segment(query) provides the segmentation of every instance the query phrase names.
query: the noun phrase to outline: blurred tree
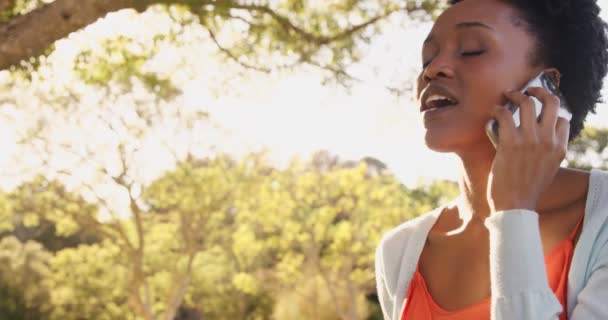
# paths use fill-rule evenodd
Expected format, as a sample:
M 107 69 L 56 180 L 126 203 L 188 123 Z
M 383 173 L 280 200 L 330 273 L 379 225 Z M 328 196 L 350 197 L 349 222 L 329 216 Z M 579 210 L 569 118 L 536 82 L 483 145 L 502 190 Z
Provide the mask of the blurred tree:
M 250 155 L 238 161 L 224 155 L 201 159 L 189 156 L 175 168 L 129 196 L 133 215 L 101 222 L 97 207 L 71 192 L 58 181 L 50 181 L 40 176 L 16 188 L 8 197 L 9 220 L 17 225 L 38 226 L 42 220 L 57 226 L 54 232 L 69 236 L 85 228 L 97 237 L 97 243 L 58 247 L 40 282 L 49 296 L 48 303 L 26 299 L 27 295 L 9 280 L 1 282 L 8 310 L 45 308 L 51 319 L 74 320 L 83 318 L 110 319 L 171 319 L 186 314 L 214 319 L 266 319 L 270 317 L 302 319 L 364 319 L 378 308 L 365 299 L 373 292 L 373 253 L 380 236 L 388 229 L 435 206 L 454 192 L 454 185 L 447 183 L 414 190 L 405 189 L 377 159 L 366 158 L 361 161 L 342 161 L 326 152 L 319 152 L 308 162 L 293 161 L 287 168 L 281 170 L 270 167 L 263 153 Z
M 129 285 L 127 275 L 128 271 L 123 260 L 126 256 L 121 255 L 120 248 L 107 241 L 99 244 L 81 245 L 76 248 L 70 248 L 59 251 L 50 261 L 50 274 L 44 282 L 51 289 L 49 302 L 52 308 L 49 320 L 73 320 L 84 319 L 117 320 L 138 319 L 131 311 L 127 302 L 128 296 L 127 286 Z
M 107 232 L 95 217 L 98 211 L 96 207 L 86 201 L 76 193 L 67 191 L 65 186 L 58 181 L 49 181 L 44 177 L 40 175 L 30 181 L 24 182 L 7 195 L 7 200 L 10 206 L 7 210 L 10 220 L 5 232 L 0 232 L 0 236 L 13 235 L 22 242 L 35 241 L 43 245 L 45 249 L 54 252 L 70 247 L 74 247 L 80 244 L 96 242 L 99 236 L 93 233 L 99 229 L 104 229 L 102 232 Z
M 220 231 L 222 220 L 214 221 L 224 212 L 221 206 L 228 206 L 234 198 L 230 191 L 237 182 L 237 177 L 224 176 L 227 172 L 238 174 L 229 162 L 215 162 L 203 172 L 179 166 L 174 173 L 174 183 L 184 183 L 180 179 L 190 178 L 195 188 L 183 189 L 185 193 L 153 194 L 162 191 L 161 182 L 151 184 L 155 192 L 149 193 L 150 176 L 142 172 L 142 165 L 151 154 L 146 145 L 155 148 L 154 158 L 160 154 L 168 158 L 169 166 L 185 159 L 193 159 L 193 153 L 204 151 L 205 135 L 200 133 L 209 125 L 206 113 L 197 108 L 177 108 L 168 103 L 173 92 L 169 83 L 155 80 L 145 72 L 138 75 L 145 79 L 153 79 L 141 86 L 132 80 L 137 77 L 138 67 L 146 58 L 126 53 L 128 60 L 102 64 L 105 73 L 83 73 L 89 86 L 99 88 L 105 101 L 91 109 L 81 104 L 80 97 L 61 107 L 54 114 L 40 115 L 40 120 L 53 118 L 53 127 L 46 121 L 25 132 L 23 141 L 32 154 L 40 155 L 41 163 L 38 170 L 64 181 L 72 181 L 75 192 L 87 197 L 92 203 L 67 199 L 65 190 L 43 179 L 17 191 L 20 215 L 13 216 L 38 227 L 42 215 L 48 220 L 64 219 L 56 224 L 60 232 L 73 231 L 76 227 L 89 231 L 118 248 L 119 256 L 117 263 L 126 270 L 124 286 L 132 314 L 145 319 L 173 319 L 184 300 L 185 292 L 190 286 L 193 264 L 197 255 L 211 242 L 199 229 L 209 225 Z M 64 135 L 57 129 L 70 126 L 78 128 L 79 136 Z M 102 55 L 85 53 L 79 57 L 103 62 Z M 137 43 L 135 39 L 117 38 L 117 49 L 127 42 Z M 207 183 L 224 188 L 208 191 L 201 189 Z M 196 202 L 203 191 L 210 197 L 207 202 Z M 160 203 L 147 201 L 157 196 L 164 197 Z M 117 207 L 117 198 L 126 201 L 126 206 Z M 131 89 L 140 90 L 140 94 L 127 94 Z M 32 194 L 37 202 L 25 201 Z M 159 208 L 171 212 L 165 215 L 159 213 Z M 175 239 L 166 239 L 165 235 L 175 234 Z M 189 176 L 194 172 L 201 172 L 202 176 Z M 89 169 L 88 174 L 82 174 L 82 167 Z M 39 210 L 41 215 L 33 214 L 32 208 Z M 62 158 L 59 162 L 52 158 L 58 155 Z M 104 192 L 103 188 L 112 188 L 110 193 Z M 160 87 L 169 89 L 156 91 Z
M 595 168 L 604 170 L 608 170 L 608 151 L 606 147 L 608 146 L 608 128 L 601 128 L 587 127 L 582 132 L 580 136 L 570 142 L 566 159 L 568 167 L 576 168 L 586 170 L 590 170 L 591 168 Z
M 287 169 L 271 173 L 256 197 L 249 198 L 251 202 L 241 204 L 237 218 L 240 230 L 234 239 L 235 250 L 243 260 L 274 263 L 274 271 L 269 278 L 258 279 L 257 286 L 270 288 L 278 298 L 274 315 L 278 318 L 303 319 L 365 319 L 370 311 L 370 307 L 365 301 L 366 295 L 375 291 L 373 279 L 373 262 L 375 248 L 382 234 L 390 228 L 431 209 L 434 204 L 433 198 L 422 192 L 415 193 L 405 188 L 386 170 L 376 161 L 342 162 L 324 152 L 314 155 L 309 164 L 293 161 Z M 453 190 L 444 190 L 447 195 Z M 327 306 L 334 308 L 328 312 Z
M 260 1 L 224 0 L 213 1 L 197 0 L 98 0 L 85 1 L 73 0 L 1 0 L 0 5 L 0 55 L 0 70 L 17 65 L 36 64 L 36 56 L 48 52 L 53 43 L 115 11 L 129 8 L 142 12 L 150 7 L 159 5 L 178 16 L 188 16 L 187 20 L 196 22 L 207 30 L 213 43 L 230 58 L 247 67 L 263 70 L 280 66 L 270 61 L 284 61 L 279 65 L 291 65 L 301 63 L 308 63 L 331 71 L 337 76 L 344 75 L 344 66 L 359 59 L 358 47 L 363 44 L 378 31 L 378 23 L 394 14 L 408 14 L 416 11 L 435 12 L 442 2 L 438 0 L 412 1 L 379 0 L 353 1 L 344 0 L 307 2 L 302 0 Z M 226 32 L 233 39 L 225 41 Z M 276 59 L 277 55 L 286 59 Z
M 0 192 L 0 239 L 2 234 L 7 234 L 5 233 L 10 232 L 14 229 L 13 220 L 13 216 L 12 211 L 10 207 L 10 202 L 6 193 L 1 191 Z
M 172 319 L 183 301 L 184 291 L 188 287 L 193 258 L 200 250 L 196 242 L 181 243 L 182 238 L 189 240 L 190 233 L 182 235 L 176 241 L 161 245 L 165 232 L 189 231 L 186 226 L 179 230 L 171 228 L 184 221 L 172 216 L 170 221 L 157 221 L 148 217 L 150 209 L 142 197 L 151 178 L 141 171 L 143 161 L 152 154 L 144 146 L 150 146 L 174 163 L 190 156 L 195 148 L 200 152 L 205 137 L 199 133 L 206 124 L 207 113 L 195 108 L 177 108 L 168 104 L 173 97 L 174 90 L 169 82 L 146 72 L 137 73 L 145 58 L 138 54 L 130 54 L 127 43 L 137 43 L 135 39 L 119 37 L 111 44 L 126 55 L 126 59 L 113 63 L 104 63 L 100 54 L 83 52 L 78 59 L 90 60 L 101 59 L 96 72 L 82 74 L 87 85 L 100 91 L 99 103 L 92 108 L 82 103 L 83 97 L 78 96 L 48 113 L 35 114 L 40 118 L 33 127 L 23 133 L 23 144 L 31 153 L 39 156 L 42 163 L 35 169 L 46 176 L 72 182 L 74 192 L 88 198 L 89 202 L 65 198 L 66 192 L 52 183 L 40 181 L 17 192 L 18 203 L 25 208 L 17 210 L 29 224 L 39 225 L 31 209 L 36 207 L 47 220 L 62 218 L 56 225 L 59 232 L 69 232 L 78 228 L 89 231 L 100 241 L 107 241 L 117 248 L 119 255 L 115 262 L 127 272 L 121 283 L 130 306 L 127 316 L 136 316 L 146 319 Z M 165 260 L 161 258 L 175 248 L 174 243 L 180 251 L 174 255 L 175 259 Z M 67 127 L 77 128 L 79 135 L 75 137 L 60 131 Z M 39 203 L 25 201 L 30 194 L 38 194 Z M 64 278 L 66 287 L 74 284 Z M 126 94 L 132 90 L 141 94 Z M 121 199 L 124 206 L 117 206 Z M 55 207 L 48 208 L 52 201 Z M 92 260 L 81 263 L 96 263 Z M 66 309 L 74 308 L 71 303 Z M 158 133 L 169 131 L 167 135 Z
M 157 263 L 150 261 L 151 265 L 162 266 L 171 278 L 167 292 L 170 296 L 168 309 L 175 310 L 185 301 L 188 305 L 199 306 L 203 317 L 214 319 L 228 319 L 249 318 L 258 313 L 267 314 L 270 307 L 265 290 L 257 290 L 249 266 L 251 262 L 244 262 L 239 252 L 232 251 L 233 235 L 241 230 L 235 222 L 235 217 L 238 213 L 237 204 L 254 197 L 256 188 L 265 173 L 271 170 L 264 161 L 264 154 L 251 154 L 238 162 L 225 155 L 219 155 L 213 158 L 200 160 L 189 158 L 146 188 L 143 198 L 154 218 L 165 223 L 172 230 L 162 233 L 175 235 L 163 242 L 165 247 L 170 242 L 173 249 L 160 251 L 155 257 L 164 257 Z M 173 267 L 168 268 L 166 260 L 170 255 Z
M 39 244 L 33 241 L 23 243 L 13 236 L 8 236 L 0 239 L 0 320 L 26 320 L 43 319 L 49 316 L 49 301 L 51 289 L 44 281 L 50 276 L 49 263 L 52 255 Z

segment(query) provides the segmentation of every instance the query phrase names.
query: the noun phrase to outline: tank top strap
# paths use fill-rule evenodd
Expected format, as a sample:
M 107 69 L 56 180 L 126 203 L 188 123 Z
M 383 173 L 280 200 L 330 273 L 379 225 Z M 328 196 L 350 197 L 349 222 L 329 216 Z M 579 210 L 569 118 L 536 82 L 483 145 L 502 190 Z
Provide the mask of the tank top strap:
M 584 211 L 583 213 L 579 219 L 576 225 L 569 236 L 570 241 L 573 241 L 575 236 L 577 232 L 581 226 L 584 219 L 585 213 L 584 215 Z

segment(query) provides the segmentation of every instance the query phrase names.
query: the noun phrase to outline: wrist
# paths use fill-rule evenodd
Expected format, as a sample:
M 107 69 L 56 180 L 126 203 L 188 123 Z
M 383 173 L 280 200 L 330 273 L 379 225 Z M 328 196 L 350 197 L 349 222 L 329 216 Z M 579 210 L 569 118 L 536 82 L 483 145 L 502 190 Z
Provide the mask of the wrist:
M 536 206 L 535 202 L 531 201 L 501 201 L 499 202 L 495 201 L 490 203 L 490 215 L 495 213 L 504 211 L 521 209 L 525 210 L 536 211 Z

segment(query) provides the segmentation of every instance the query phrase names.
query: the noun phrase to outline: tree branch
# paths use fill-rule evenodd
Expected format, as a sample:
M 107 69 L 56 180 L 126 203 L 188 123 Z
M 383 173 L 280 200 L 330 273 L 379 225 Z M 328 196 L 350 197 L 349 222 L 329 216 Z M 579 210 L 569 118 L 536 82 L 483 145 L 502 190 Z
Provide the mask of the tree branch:
M 207 28 L 209 34 L 211 38 L 220 51 L 221 51 L 226 54 L 229 58 L 239 64 L 243 67 L 247 69 L 253 69 L 253 70 L 262 72 L 266 73 L 270 73 L 270 70 L 266 68 L 253 66 L 243 62 L 232 52 L 228 49 L 222 46 L 217 39 L 213 31 L 209 28 Z
M 401 10 L 408 10 L 405 8 L 398 8 L 389 10 L 382 14 L 369 19 L 368 21 L 353 26 L 337 34 L 329 36 L 326 35 L 322 36 L 315 35 L 306 31 L 293 23 L 290 19 L 278 13 L 274 10 L 267 6 L 259 5 L 247 5 L 230 2 L 226 7 L 237 9 L 241 9 L 261 12 L 269 15 L 283 27 L 294 32 L 305 40 L 320 45 L 328 44 L 328 43 L 345 38 L 393 14 Z
M 0 70 L 16 65 L 21 61 L 41 53 L 56 41 L 65 37 L 71 33 L 84 27 L 107 15 L 107 13 L 134 6 L 135 0 L 56 0 L 26 14 L 16 17 L 4 25 L 0 26 Z
M 185 294 L 187 289 L 190 284 L 192 275 L 192 268 L 194 259 L 198 253 L 195 249 L 194 251 L 189 252 L 186 268 L 182 275 L 176 276 L 168 297 L 166 301 L 167 303 L 167 308 L 162 318 L 161 319 L 171 320 L 175 319 L 175 316 L 178 310 L 184 299 Z
M 240 4 L 233 0 L 209 2 L 205 1 L 195 4 L 186 0 L 56 0 L 22 15 L 14 18 L 4 25 L 0 25 L 0 70 L 6 69 L 32 57 L 40 54 L 57 40 L 64 38 L 73 32 L 79 30 L 105 16 L 109 13 L 123 9 L 132 8 L 141 11 L 154 4 L 184 4 L 191 7 L 194 12 L 199 6 L 208 5 L 230 9 L 238 9 L 259 12 L 268 15 L 286 30 L 296 35 L 302 40 L 318 45 L 324 45 L 347 37 L 385 18 L 398 11 L 408 9 L 402 8 L 389 10 L 360 24 L 351 27 L 334 35 L 316 35 L 298 26 L 287 17 L 267 6 L 251 4 Z M 216 45 L 233 59 L 243 65 L 230 51 L 222 48 L 216 41 Z
M 15 3 L 15 0 L 0 0 L 0 11 L 4 11 L 8 10 L 13 7 L 14 7 Z
M 107 200 L 98 195 L 93 186 L 83 181 L 80 181 L 80 188 L 85 188 L 97 199 L 98 203 L 104 207 L 112 217 L 114 220 L 113 222 L 117 232 L 118 232 L 120 239 L 124 242 L 124 247 L 120 245 L 115 236 L 104 229 L 104 225 L 97 220 L 92 217 L 85 217 L 86 221 L 78 221 L 85 223 L 90 223 L 94 224 L 96 229 L 105 236 L 115 241 L 119 246 L 119 247 L 124 248 L 130 252 L 133 252 L 134 247 L 128 238 L 126 231 L 118 218 L 111 208 Z M 69 177 L 73 177 L 73 173 L 69 172 L 65 170 L 59 170 L 58 173 L 62 174 Z M 81 219 L 80 217 L 76 217 L 76 219 Z

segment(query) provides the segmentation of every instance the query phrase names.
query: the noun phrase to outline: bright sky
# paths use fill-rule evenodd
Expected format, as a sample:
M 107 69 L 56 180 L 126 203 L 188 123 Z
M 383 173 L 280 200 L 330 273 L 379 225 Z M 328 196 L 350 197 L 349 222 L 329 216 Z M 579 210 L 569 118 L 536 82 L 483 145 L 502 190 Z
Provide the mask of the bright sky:
M 209 46 L 202 46 L 179 52 L 169 48 L 158 57 L 155 67 L 173 73 L 182 83 L 184 94 L 177 102 L 187 108 L 204 107 L 227 134 L 206 136 L 210 143 L 216 143 L 224 150 L 240 154 L 266 146 L 270 148 L 272 158 L 280 164 L 284 164 L 295 155 L 305 156 L 320 149 L 325 149 L 345 159 L 358 159 L 365 156 L 373 156 L 386 163 L 405 185 L 412 185 L 421 179 L 458 178 L 457 166 L 452 156 L 430 152 L 423 144 L 423 131 L 419 115 L 410 97 L 396 98 L 380 85 L 390 79 L 395 83 L 404 83 L 415 76 L 420 64 L 420 46 L 431 25 L 410 23 L 405 27 L 388 28 L 386 33 L 375 41 L 365 61 L 353 72 L 367 81 L 352 88 L 350 93 L 340 87 L 324 86 L 318 72 L 304 70 L 267 76 L 256 74 L 243 78 L 229 78 L 235 74 L 227 71 L 227 67 L 210 58 Z M 58 44 L 59 68 L 80 46 L 92 46 L 97 39 L 121 33 L 137 37 L 145 37 L 168 26 L 168 21 L 151 14 L 135 19 L 133 12 L 121 12 L 110 16 Z M 0 144 L 5 152 L 0 156 L 0 166 L 5 168 L 4 172 L 10 171 L 10 153 L 16 151 L 12 124 L 6 123 L 0 127 Z M 159 149 L 148 143 L 149 156 L 145 157 L 146 170 L 151 177 L 170 167 L 170 158 L 154 155 Z M 588 124 L 605 127 L 608 119 L 608 106 L 602 105 L 597 108 L 599 114 L 588 117 Z M 599 0 L 604 19 L 608 20 L 608 0 Z M 188 70 L 179 69 L 177 64 L 181 57 L 191 63 Z M 372 68 L 380 72 L 376 75 L 371 75 Z M 65 75 L 63 81 L 69 82 L 71 78 Z M 608 98 L 608 87 L 603 95 Z M 195 75 L 189 78 L 186 73 Z

